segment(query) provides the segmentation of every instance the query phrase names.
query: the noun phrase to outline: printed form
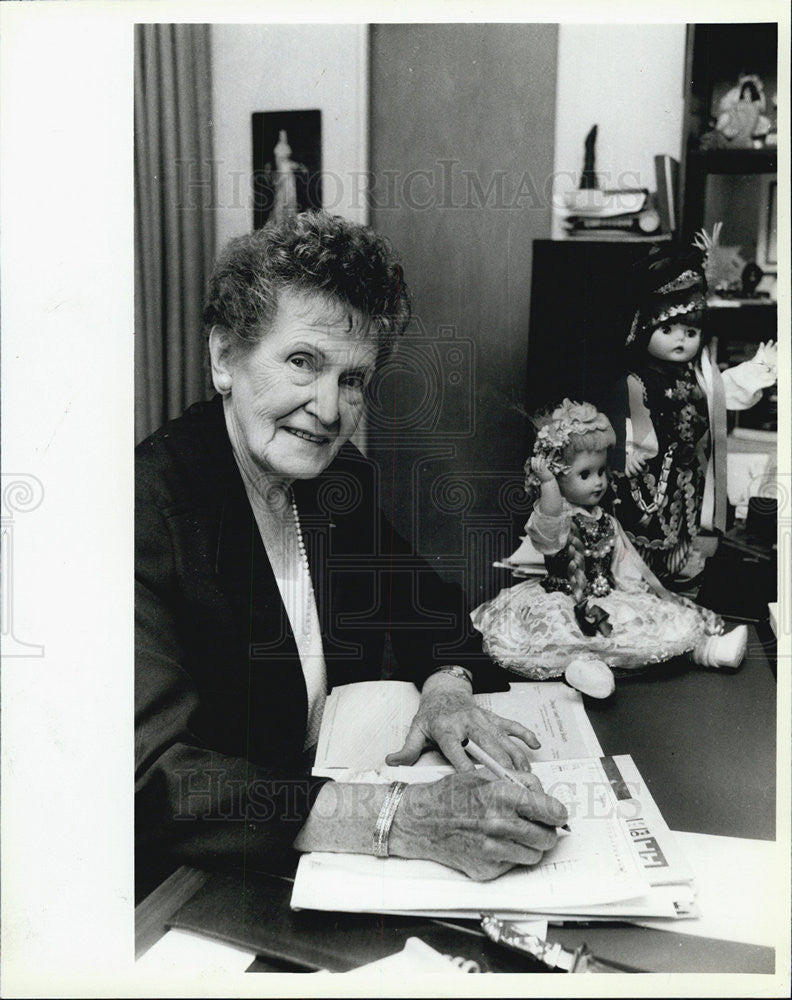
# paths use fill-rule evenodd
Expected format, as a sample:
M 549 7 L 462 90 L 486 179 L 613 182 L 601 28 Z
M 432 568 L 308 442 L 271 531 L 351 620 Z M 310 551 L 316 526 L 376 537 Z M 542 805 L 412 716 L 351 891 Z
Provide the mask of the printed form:
M 623 804 L 601 760 L 590 758 L 584 760 L 539 762 L 534 769 L 546 790 L 564 802 L 570 815 L 571 834 L 560 837 L 554 849 L 536 867 L 515 869 L 490 882 L 476 882 L 459 872 L 434 862 L 317 852 L 301 857 L 292 898 L 292 907 L 357 911 L 472 911 L 491 910 L 519 913 L 568 910 L 649 896 L 652 887 L 625 824 Z M 449 773 L 449 768 L 380 768 L 376 772 L 339 774 L 337 780 L 361 782 L 433 781 Z
M 322 720 L 313 774 L 323 776 L 336 776 L 337 769 L 376 770 L 384 765 L 387 754 L 401 749 L 420 701 L 419 692 L 412 683 L 396 681 L 370 681 L 334 688 L 328 697 Z M 519 682 L 510 684 L 510 691 L 480 694 L 473 696 L 479 705 L 501 716 L 521 723 L 534 732 L 541 743 L 540 750 L 529 750 L 532 762 L 601 756 L 602 750 L 586 713 L 581 695 L 561 682 Z M 415 766 L 422 767 L 444 765 L 448 762 L 439 752 L 430 750 L 423 754 Z

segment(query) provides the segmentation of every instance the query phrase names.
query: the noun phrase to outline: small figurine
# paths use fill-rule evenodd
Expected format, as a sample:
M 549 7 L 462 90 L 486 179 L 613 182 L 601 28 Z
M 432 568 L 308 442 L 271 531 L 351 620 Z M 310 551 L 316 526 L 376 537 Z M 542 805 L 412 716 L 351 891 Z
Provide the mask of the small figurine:
M 599 185 L 595 163 L 595 154 L 598 127 L 595 123 L 592 127 L 586 137 L 584 145 L 585 150 L 584 155 L 584 163 L 579 186 L 582 190 L 598 189 Z
M 763 85 L 760 77 L 754 74 L 744 74 L 739 77 L 737 85 L 729 90 L 720 101 L 718 105 L 715 128 L 704 135 L 701 142 L 702 148 L 751 148 L 757 143 L 761 144 L 771 129 L 770 119 L 765 115 L 766 103 Z
M 666 590 L 636 552 L 616 518 L 604 511 L 600 505 L 608 487 L 607 450 L 617 439 L 608 418 L 589 403 L 576 403 L 566 399 L 552 413 L 536 420 L 539 430 L 526 470 L 526 489 L 534 504 L 525 530 L 534 547 L 544 555 L 548 575 L 509 587 L 471 613 L 472 622 L 483 635 L 485 651 L 504 668 L 532 679 L 564 677 L 570 685 L 593 697 L 607 697 L 615 690 L 612 668 L 628 672 L 687 653 L 699 665 L 737 668 L 744 657 L 748 629 L 741 625 L 725 636 L 720 616 Z
M 721 373 L 707 346 L 702 346 L 702 319 L 706 301 L 708 260 L 720 234 L 720 222 L 711 237 L 701 232 L 689 252 L 667 256 L 656 250 L 634 267 L 632 277 L 638 305 L 627 341 L 627 377 L 626 452 L 624 473 L 615 475 L 616 513 L 642 558 L 662 581 L 691 579 L 703 570 L 703 558 L 693 545 L 700 528 L 726 530 L 726 410 L 744 410 L 758 403 L 763 390 L 777 379 L 777 351 L 773 342 L 760 344 L 752 360 Z
M 274 198 L 271 218 L 273 222 L 278 223 L 299 212 L 299 208 L 296 185 L 296 172 L 306 170 L 303 166 L 292 159 L 292 150 L 289 144 L 286 130 L 279 130 L 279 139 L 273 150 L 275 162 L 275 185 Z

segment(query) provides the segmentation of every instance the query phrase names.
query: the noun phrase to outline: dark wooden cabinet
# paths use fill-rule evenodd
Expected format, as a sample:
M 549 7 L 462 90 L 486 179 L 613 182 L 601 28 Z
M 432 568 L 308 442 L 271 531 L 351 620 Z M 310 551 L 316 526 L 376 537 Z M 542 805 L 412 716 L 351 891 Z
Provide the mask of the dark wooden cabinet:
M 591 402 L 612 418 L 617 431 L 624 423 L 616 419 L 626 406 L 623 372 L 623 350 L 634 312 L 630 281 L 630 267 L 653 247 L 652 241 L 581 241 L 571 240 L 534 240 L 528 355 L 527 402 L 530 413 L 565 397 Z

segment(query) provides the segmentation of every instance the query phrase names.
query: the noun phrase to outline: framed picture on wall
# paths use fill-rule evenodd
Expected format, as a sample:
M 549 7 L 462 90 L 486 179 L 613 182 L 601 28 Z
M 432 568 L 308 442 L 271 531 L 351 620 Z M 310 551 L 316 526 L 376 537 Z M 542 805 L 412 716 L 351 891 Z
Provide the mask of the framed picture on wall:
M 252 116 L 253 158 L 253 228 L 262 228 L 270 219 L 277 220 L 298 212 L 322 207 L 321 110 L 296 110 L 298 111 L 254 112 Z
M 777 273 L 777 175 L 762 175 L 761 180 L 761 192 L 757 241 L 757 263 L 763 271 Z

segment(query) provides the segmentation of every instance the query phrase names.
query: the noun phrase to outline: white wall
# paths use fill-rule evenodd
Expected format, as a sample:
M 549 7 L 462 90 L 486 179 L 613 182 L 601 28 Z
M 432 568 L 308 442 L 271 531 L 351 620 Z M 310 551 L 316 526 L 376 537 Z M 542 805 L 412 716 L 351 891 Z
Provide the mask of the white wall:
M 365 199 L 360 192 L 360 177 L 367 169 L 368 104 L 367 27 L 363 25 L 277 25 L 215 24 L 212 30 L 213 112 L 214 156 L 220 161 L 217 170 L 217 245 L 219 249 L 227 239 L 252 229 L 252 151 L 251 114 L 256 111 L 320 109 L 322 113 L 322 140 L 323 192 L 325 207 L 358 222 L 367 222 Z
M 554 202 L 558 204 L 561 193 L 578 187 L 583 161 L 584 138 L 592 125 L 597 123 L 596 165 L 601 187 L 645 187 L 655 191 L 654 155 L 664 153 L 680 159 L 683 115 L 685 24 L 613 24 L 601 24 L 560 25 L 556 114 Z M 553 237 L 563 236 L 558 215 L 554 212 Z

